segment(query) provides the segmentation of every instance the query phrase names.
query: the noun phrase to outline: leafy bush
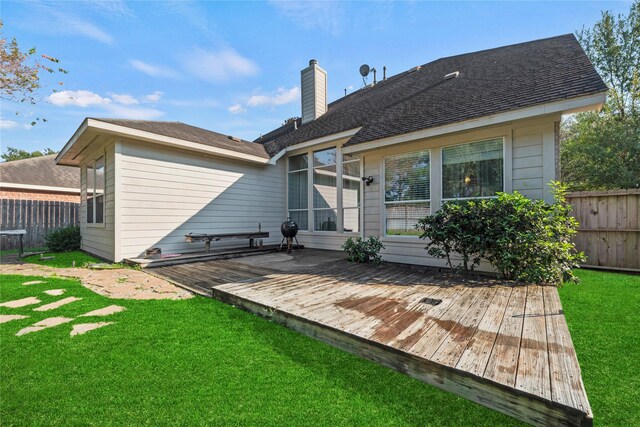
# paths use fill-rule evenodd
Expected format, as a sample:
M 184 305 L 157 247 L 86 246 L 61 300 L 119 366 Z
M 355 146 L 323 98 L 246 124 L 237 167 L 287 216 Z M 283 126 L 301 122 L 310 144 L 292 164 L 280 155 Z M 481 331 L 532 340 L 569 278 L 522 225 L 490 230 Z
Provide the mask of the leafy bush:
M 447 202 L 443 204 L 442 208 L 431 215 L 419 220 L 416 227 L 422 231 L 420 238 L 429 240 L 425 248 L 430 255 L 439 258 L 446 258 L 449 267 L 466 275 L 470 273 L 480 262 L 483 251 L 483 235 L 484 220 L 483 213 L 485 200 L 467 200 L 465 201 Z M 461 257 L 461 262 L 454 265 L 451 256 L 455 252 Z
M 349 262 L 370 263 L 379 264 L 383 261 L 379 254 L 380 250 L 385 248 L 379 239 L 373 236 L 369 236 L 365 241 L 359 237 L 354 239 L 349 237 L 342 246 L 342 249 L 347 253 Z
M 45 239 L 47 248 L 52 252 L 66 252 L 80 249 L 81 238 L 80 227 L 76 226 L 67 226 L 67 227 L 56 229 L 48 233 Z
M 528 199 L 518 193 L 499 193 L 496 199 L 473 200 L 445 203 L 440 211 L 419 221 L 418 226 L 422 231 L 421 238 L 428 239 L 427 250 L 430 255 L 446 259 L 449 267 L 468 273 L 484 258 L 506 279 L 538 283 L 560 284 L 564 281 L 577 281 L 571 270 L 584 260 L 584 254 L 577 253 L 571 240 L 579 223 L 570 215 L 571 207 L 565 200 L 566 189 L 563 185 L 553 183 L 555 203 L 549 204 L 539 200 Z M 452 253 L 458 253 L 462 262 L 453 266 L 451 258 Z

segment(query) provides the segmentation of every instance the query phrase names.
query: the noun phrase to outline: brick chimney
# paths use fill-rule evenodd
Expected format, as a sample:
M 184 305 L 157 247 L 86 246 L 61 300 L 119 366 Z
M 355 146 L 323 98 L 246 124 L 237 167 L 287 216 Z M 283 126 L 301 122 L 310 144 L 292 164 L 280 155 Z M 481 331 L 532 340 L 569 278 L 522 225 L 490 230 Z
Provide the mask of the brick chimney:
M 312 59 L 309 63 L 309 66 L 301 71 L 301 84 L 302 124 L 315 120 L 327 111 L 327 72 L 319 66 L 316 60 Z

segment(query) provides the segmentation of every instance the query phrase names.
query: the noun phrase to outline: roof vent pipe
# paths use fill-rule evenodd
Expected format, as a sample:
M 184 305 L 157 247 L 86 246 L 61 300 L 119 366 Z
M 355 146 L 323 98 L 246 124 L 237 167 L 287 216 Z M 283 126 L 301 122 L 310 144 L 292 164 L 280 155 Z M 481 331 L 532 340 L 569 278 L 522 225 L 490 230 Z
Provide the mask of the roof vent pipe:
M 456 71 L 445 75 L 444 78 L 444 80 L 448 80 L 450 79 L 457 78 L 459 75 L 459 71 Z
M 315 120 L 327 111 L 327 72 L 319 66 L 317 60 L 313 59 L 309 61 L 309 66 L 301 71 L 301 98 L 302 116 L 301 123 L 303 124 Z

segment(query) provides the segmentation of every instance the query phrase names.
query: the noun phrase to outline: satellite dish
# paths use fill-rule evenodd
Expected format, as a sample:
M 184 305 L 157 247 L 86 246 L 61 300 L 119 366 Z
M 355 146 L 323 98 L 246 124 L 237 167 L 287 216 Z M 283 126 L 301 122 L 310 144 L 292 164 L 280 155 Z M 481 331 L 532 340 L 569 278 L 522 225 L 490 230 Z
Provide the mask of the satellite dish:
M 369 73 L 370 72 L 370 68 L 367 64 L 363 64 L 359 69 L 359 71 L 362 77 L 366 77 Z

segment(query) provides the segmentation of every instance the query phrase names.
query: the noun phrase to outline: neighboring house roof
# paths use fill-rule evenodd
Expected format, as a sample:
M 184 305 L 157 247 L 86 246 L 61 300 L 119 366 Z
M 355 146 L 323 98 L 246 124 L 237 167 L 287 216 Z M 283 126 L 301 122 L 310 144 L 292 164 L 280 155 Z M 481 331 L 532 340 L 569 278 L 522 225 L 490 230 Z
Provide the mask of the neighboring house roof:
M 56 155 L 50 155 L 26 159 L 0 163 L 0 186 L 6 188 L 40 189 L 46 191 L 57 191 L 78 192 L 80 189 L 80 175 L 77 168 L 56 165 L 55 159 Z
M 264 148 L 259 144 L 237 138 L 231 139 L 229 135 L 225 135 L 212 131 L 178 122 L 135 120 L 92 118 L 95 120 L 103 122 L 174 138 L 197 143 L 213 147 L 220 148 L 261 157 L 268 159 L 269 157 Z
M 264 144 L 268 153 L 273 156 L 286 147 L 354 129 L 360 128 L 345 145 L 347 146 L 525 108 L 605 92 L 607 88 L 573 35 L 570 34 L 440 59 L 404 72 L 357 91 L 330 104 L 326 113 L 315 120 L 304 125 L 288 123 L 254 141 Z M 459 71 L 458 77 L 445 80 L 443 76 Z

